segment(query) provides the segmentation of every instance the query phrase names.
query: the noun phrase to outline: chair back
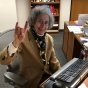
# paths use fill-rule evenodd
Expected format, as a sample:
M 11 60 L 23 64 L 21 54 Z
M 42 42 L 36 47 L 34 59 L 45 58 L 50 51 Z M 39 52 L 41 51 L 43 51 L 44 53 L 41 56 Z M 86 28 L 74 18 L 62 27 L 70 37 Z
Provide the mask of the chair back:
M 7 45 L 8 47 L 8 44 L 12 42 L 14 38 L 14 30 L 16 29 L 10 29 L 12 30 L 8 30 L 6 31 L 1 33 L 0 36 L 0 51 L 4 49 Z M 18 71 L 19 67 L 19 63 L 18 56 L 14 59 L 14 61 L 10 63 L 7 67 L 7 71 L 14 72 L 14 73 Z
M 0 36 L 0 51 L 6 47 L 9 43 L 13 41 L 14 37 L 14 29 L 10 29 L 12 30 L 8 30 L 6 31 L 1 33 Z

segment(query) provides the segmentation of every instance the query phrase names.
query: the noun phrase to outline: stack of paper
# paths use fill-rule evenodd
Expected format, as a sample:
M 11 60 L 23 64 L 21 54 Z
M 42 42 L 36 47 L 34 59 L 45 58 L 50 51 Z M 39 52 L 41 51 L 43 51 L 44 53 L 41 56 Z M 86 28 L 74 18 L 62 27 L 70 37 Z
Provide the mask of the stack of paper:
M 84 41 L 88 42 L 88 37 L 80 37 L 80 40 L 83 41 Z
M 85 47 L 88 47 L 88 37 L 80 37 L 80 41 L 82 42 Z
M 70 32 L 72 32 L 76 34 L 84 33 L 81 31 L 82 26 L 69 26 L 71 25 L 67 26 Z

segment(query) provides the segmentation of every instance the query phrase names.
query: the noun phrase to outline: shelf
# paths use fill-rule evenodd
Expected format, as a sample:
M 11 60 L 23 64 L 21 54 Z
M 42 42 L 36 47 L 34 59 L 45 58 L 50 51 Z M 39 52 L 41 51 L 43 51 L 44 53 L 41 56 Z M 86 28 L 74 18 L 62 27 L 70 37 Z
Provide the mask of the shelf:
M 59 17 L 60 15 L 60 14 L 56 14 L 52 16 Z
M 46 5 L 56 4 L 60 4 L 59 0 L 58 2 L 31 2 L 32 5 L 40 4 L 41 5 L 45 4 Z
M 54 34 L 52 33 L 58 33 L 60 31 L 58 30 L 47 30 L 47 34 L 48 33 Z

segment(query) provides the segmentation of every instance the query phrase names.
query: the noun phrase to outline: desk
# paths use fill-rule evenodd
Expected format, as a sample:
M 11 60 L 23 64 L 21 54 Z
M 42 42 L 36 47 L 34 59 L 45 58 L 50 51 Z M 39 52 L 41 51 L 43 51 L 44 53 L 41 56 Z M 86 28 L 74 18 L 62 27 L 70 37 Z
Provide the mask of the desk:
M 66 88 L 78 88 L 78 87 L 88 76 L 88 67 L 84 69 L 76 78 L 77 79 L 74 79 L 71 83 L 67 83 L 63 81 L 58 80 L 56 79 L 57 80 L 52 80 L 48 79 L 46 80 L 41 84 L 40 84 L 39 88 L 55 88 L 57 87 L 53 87 L 53 85 L 54 83 L 61 84 Z M 59 88 L 58 86 L 57 88 Z M 60 71 L 60 70 L 59 69 L 59 71 Z M 57 73 L 57 75 L 58 75 L 58 74 Z M 60 88 L 61 88 L 61 87 L 60 86 Z
M 73 58 L 75 57 L 79 58 L 80 56 L 80 52 L 82 48 L 83 50 L 83 46 L 81 42 L 79 41 L 80 37 L 84 35 L 85 34 L 74 34 L 73 32 L 69 32 L 68 27 L 66 26 L 71 25 L 75 25 L 77 24 L 73 21 L 69 21 L 71 22 L 65 22 L 64 25 L 64 29 L 63 40 L 63 44 L 62 48 L 65 55 L 68 61 L 69 61 Z
M 68 27 L 67 29 L 67 25 L 74 25 L 76 24 L 72 21 L 68 22 L 65 22 L 64 24 L 64 28 L 63 43 L 63 50 L 66 57 L 69 62 L 72 58 L 76 57 L 79 58 L 80 57 L 80 53 L 81 49 L 83 49 L 84 48 L 81 42 L 80 41 L 80 37 L 84 36 L 84 34 L 74 34 L 73 32 L 69 32 Z M 77 78 L 78 79 L 73 80 L 75 81 L 70 84 L 63 83 L 64 85 L 73 86 L 77 86 L 74 88 L 76 88 L 83 82 L 86 77 L 88 77 L 88 68 L 82 72 Z M 52 86 L 54 83 L 54 81 L 53 81 L 49 79 L 45 81 L 38 87 L 41 88 L 52 88 Z M 59 81 L 58 81 L 59 83 L 61 82 Z M 81 80 L 78 80 L 79 79 Z

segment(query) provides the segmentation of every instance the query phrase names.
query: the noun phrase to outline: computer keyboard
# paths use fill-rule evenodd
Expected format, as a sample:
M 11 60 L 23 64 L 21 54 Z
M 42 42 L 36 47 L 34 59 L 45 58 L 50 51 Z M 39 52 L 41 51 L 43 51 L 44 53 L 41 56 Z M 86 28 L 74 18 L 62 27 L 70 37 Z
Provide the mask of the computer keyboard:
M 88 61 L 82 60 L 83 59 L 79 59 L 76 61 L 63 71 L 56 77 L 57 80 L 61 80 L 69 83 L 70 82 L 72 82 L 80 73 L 82 71 L 88 66 Z

